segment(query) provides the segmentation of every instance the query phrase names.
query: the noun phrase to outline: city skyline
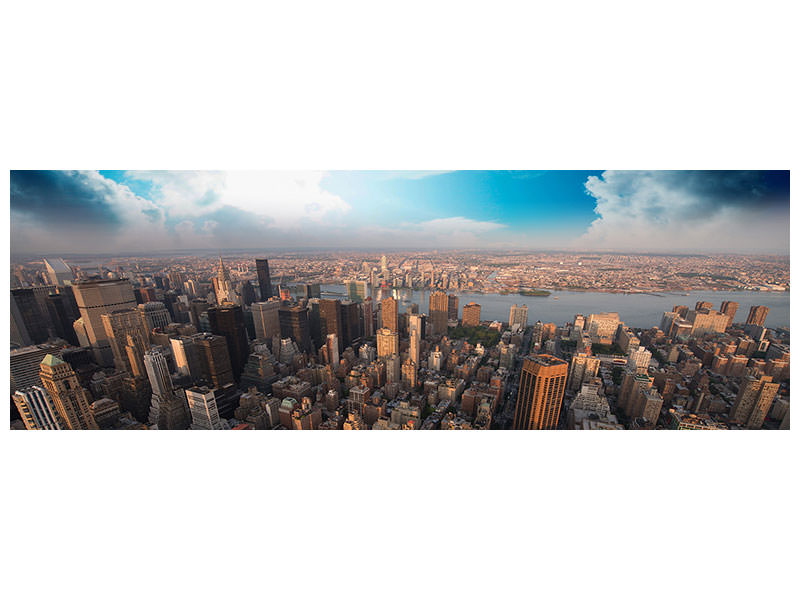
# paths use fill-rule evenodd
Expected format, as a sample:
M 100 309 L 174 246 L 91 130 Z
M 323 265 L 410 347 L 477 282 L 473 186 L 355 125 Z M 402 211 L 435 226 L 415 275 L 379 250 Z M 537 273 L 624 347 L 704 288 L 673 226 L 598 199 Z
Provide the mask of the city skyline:
M 330 172 L 162 171 L 11 171 L 11 254 L 78 254 L 129 253 L 144 246 L 153 252 L 221 251 L 272 248 L 301 251 L 309 249 L 451 249 L 573 251 L 672 253 L 789 254 L 789 171 L 334 171 Z

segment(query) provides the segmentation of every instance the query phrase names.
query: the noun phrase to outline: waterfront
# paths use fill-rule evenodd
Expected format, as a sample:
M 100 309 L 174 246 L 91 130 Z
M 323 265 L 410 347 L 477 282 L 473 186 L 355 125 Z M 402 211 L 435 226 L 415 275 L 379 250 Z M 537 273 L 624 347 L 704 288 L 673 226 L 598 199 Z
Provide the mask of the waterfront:
M 744 322 L 751 305 L 766 305 L 770 309 L 765 325 L 772 328 L 789 326 L 789 292 L 762 292 L 694 291 L 687 293 L 639 294 L 620 294 L 597 292 L 580 292 L 559 290 L 552 292 L 550 296 L 524 296 L 517 294 L 480 294 L 464 292 L 455 292 L 459 299 L 459 316 L 465 303 L 475 302 L 481 305 L 481 319 L 507 322 L 511 304 L 524 304 L 528 306 L 529 324 L 539 320 L 543 322 L 553 322 L 559 325 L 572 320 L 576 314 L 586 315 L 599 312 L 618 312 L 622 320 L 631 327 L 646 328 L 659 325 L 664 311 L 671 310 L 674 305 L 685 305 L 693 309 L 698 300 L 709 301 L 717 311 L 723 299 L 740 303 L 735 322 Z M 421 312 L 427 312 L 430 290 L 393 289 L 378 289 L 372 298 L 379 300 L 386 293 L 393 293 L 400 302 L 402 311 L 413 302 L 419 304 Z M 321 292 L 345 293 L 345 286 L 325 284 Z

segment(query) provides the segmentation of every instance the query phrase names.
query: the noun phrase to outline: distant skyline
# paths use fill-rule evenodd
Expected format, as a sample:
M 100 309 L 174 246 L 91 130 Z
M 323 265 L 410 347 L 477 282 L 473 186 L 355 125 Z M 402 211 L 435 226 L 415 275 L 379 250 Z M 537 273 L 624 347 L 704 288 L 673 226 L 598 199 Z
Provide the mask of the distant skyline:
M 162 171 L 11 171 L 11 254 L 125 253 L 170 251 L 281 248 L 287 251 L 310 248 L 349 249 L 508 249 L 688 253 L 692 252 L 789 254 L 789 171 L 334 171 L 330 172 Z

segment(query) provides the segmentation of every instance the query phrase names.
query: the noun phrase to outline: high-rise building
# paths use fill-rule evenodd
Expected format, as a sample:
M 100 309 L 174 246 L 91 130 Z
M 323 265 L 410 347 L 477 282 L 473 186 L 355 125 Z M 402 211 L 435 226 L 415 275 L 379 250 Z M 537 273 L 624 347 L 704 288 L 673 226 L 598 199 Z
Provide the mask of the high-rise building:
M 342 344 L 342 325 L 341 304 L 339 300 L 329 299 L 319 299 L 320 334 L 323 339 L 332 334 L 336 335 L 339 342 L 339 351 L 341 352 L 344 348 Z
M 416 331 L 420 340 L 424 339 L 426 335 L 426 316 L 418 313 L 413 313 L 408 315 L 408 325 L 409 337 Z
M 48 354 L 43 360 L 40 367 L 40 377 L 44 388 L 50 397 L 57 412 L 65 428 L 76 430 L 82 430 L 99 429 L 90 410 L 87 392 L 80 386 L 77 376 L 70 365 L 52 354 Z
M 63 286 L 72 281 L 74 277 L 72 270 L 61 258 L 51 259 L 44 258 L 43 261 L 48 281 L 51 285 L 58 286 Z
M 728 317 L 728 326 L 729 328 L 732 324 L 736 314 L 739 307 L 739 303 L 732 301 L 723 301 L 720 308 L 720 312 L 724 314 Z
M 397 300 L 390 296 L 388 296 L 382 300 L 381 308 L 382 327 L 396 333 L 399 333 L 398 310 L 398 304 Z
M 67 341 L 71 344 L 75 346 L 79 345 L 78 339 L 73 326 L 74 319 L 70 318 L 70 310 L 68 306 L 68 301 L 64 294 L 51 293 L 47 299 L 47 306 L 51 321 L 55 329 L 56 336 Z
M 203 376 L 214 388 L 219 389 L 234 382 L 234 378 L 226 340 L 223 336 L 208 334 L 202 334 L 195 339 L 194 343 L 197 347 L 200 361 L 200 366 Z
M 420 335 L 418 331 L 412 331 L 410 337 L 409 353 L 409 357 L 415 365 L 421 364 L 420 361 L 421 352 L 420 345 L 421 339 Z
M 360 305 L 363 336 L 365 338 L 369 338 L 373 336 L 375 332 L 373 317 L 373 303 L 371 297 L 367 297 Z
M 43 343 L 50 337 L 49 322 L 49 314 L 43 311 L 36 297 L 35 288 L 17 288 L 11 290 L 12 328 L 19 332 L 20 341 L 25 345 Z
M 399 334 L 387 328 L 383 328 L 377 331 L 377 354 L 378 358 L 386 358 L 394 354 L 399 354 Z
M 158 301 L 139 304 L 137 308 L 141 316 L 142 321 L 149 335 L 155 329 L 165 329 L 172 320 L 169 312 L 166 306 L 163 302 Z
M 597 376 L 600 360 L 586 353 L 575 353 L 572 357 L 569 370 L 567 384 L 567 390 L 572 391 L 578 391 L 583 384 L 587 383 Z
M 619 318 L 619 314 L 615 312 L 607 312 L 605 313 L 594 313 L 589 315 L 585 323 L 585 329 L 589 334 L 592 342 L 600 344 L 612 344 L 616 335 L 617 330 L 621 322 Z
M 459 301 L 457 296 L 453 294 L 448 294 L 448 321 L 458 321 L 458 309 Z
M 33 386 L 14 393 L 13 399 L 27 430 L 60 430 L 64 428 L 59 414 L 46 390 L 39 386 Z
M 470 302 L 465 304 L 462 311 L 462 326 L 477 327 L 480 323 L 481 305 L 474 302 Z
M 344 284 L 348 295 L 350 299 L 356 302 L 360 302 L 366 299 L 369 295 L 368 282 L 357 280 L 345 280 Z
M 764 326 L 767 315 L 768 315 L 769 309 L 767 306 L 751 306 L 749 312 L 747 319 L 746 324 L 753 325 Z
M 220 257 L 217 275 L 213 280 L 214 290 L 216 298 L 217 304 L 222 304 L 226 302 L 238 304 L 240 300 L 234 288 L 228 269 L 224 264 L 222 258 Z
M 402 364 L 402 383 L 409 389 L 414 390 L 417 386 L 417 364 L 410 357 Z
M 246 363 L 249 353 L 248 340 L 242 307 L 234 304 L 226 304 L 211 308 L 207 311 L 212 334 L 223 336 L 226 339 L 231 366 L 235 380 L 238 381 Z
M 88 342 L 94 354 L 96 362 L 102 366 L 113 366 L 115 357 L 102 320 L 102 315 L 111 313 L 116 310 L 135 309 L 137 304 L 133 291 L 133 287 L 127 279 L 88 279 L 74 282 L 72 287 L 83 324 Z
M 290 338 L 294 340 L 302 352 L 311 352 L 311 343 L 308 312 L 308 308 L 297 305 L 289 307 L 281 307 L 279 310 L 279 319 L 282 338 Z
M 431 293 L 429 300 L 430 323 L 431 335 L 436 336 L 444 335 L 447 333 L 448 321 L 448 307 L 449 303 L 447 293 L 438 290 Z
M 342 344 L 345 348 L 358 342 L 362 336 L 361 327 L 362 322 L 359 304 L 350 300 L 342 300 L 341 305 L 342 333 L 344 337 Z
M 280 301 L 276 299 L 272 299 L 266 301 L 258 302 L 251 305 L 255 329 L 256 339 L 264 339 L 269 340 L 276 336 L 280 336 L 280 322 L 278 313 L 280 306 Z
M 713 304 L 711 302 L 703 301 L 698 301 L 696 304 L 696 308 L 695 310 L 699 311 L 706 310 L 710 310 L 713 308 Z
M 568 362 L 550 355 L 540 354 L 525 359 L 522 370 L 517 398 L 514 421 L 514 429 L 555 429 L 557 426 L 568 373 Z
M 112 350 L 115 368 L 119 371 L 139 376 L 144 376 L 144 366 L 140 359 L 150 347 L 148 333 L 144 326 L 142 316 L 138 310 L 132 308 L 116 310 L 100 316 L 105 330 L 106 336 Z
M 690 323 L 692 327 L 691 332 L 692 335 L 700 335 L 708 333 L 722 333 L 727 329 L 729 322 L 729 317 L 725 314 L 709 309 L 705 309 L 698 310 L 691 310 L 687 312 L 686 321 Z
M 326 339 L 326 343 L 328 362 L 334 369 L 338 366 L 340 361 L 339 354 L 339 343 L 336 334 L 329 334 Z
M 222 427 L 217 405 L 214 391 L 206 387 L 193 387 L 185 390 L 185 394 L 191 417 L 192 429 L 209 430 L 220 430 Z
M 256 268 L 259 286 L 260 300 L 263 302 L 269 299 L 273 296 L 272 286 L 270 276 L 268 259 L 256 259 Z
M 759 378 L 748 376 L 742 383 L 730 412 L 729 422 L 744 425 L 750 429 L 760 429 L 776 395 L 780 387 L 780 383 L 774 383 L 772 376 L 763 376 Z
M 521 305 L 513 304 L 510 309 L 509 322 L 509 326 L 512 331 L 519 330 L 523 330 L 527 327 L 528 313 L 528 309 L 527 305 Z

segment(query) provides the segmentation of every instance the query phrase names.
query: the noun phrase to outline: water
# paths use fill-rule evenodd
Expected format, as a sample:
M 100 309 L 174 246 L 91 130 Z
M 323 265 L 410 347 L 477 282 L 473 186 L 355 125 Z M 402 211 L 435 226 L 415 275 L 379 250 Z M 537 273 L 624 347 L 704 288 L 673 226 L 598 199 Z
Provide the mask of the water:
M 526 304 L 528 308 L 528 324 L 538 321 L 560 324 L 571 322 L 576 314 L 586 314 L 602 312 L 618 312 L 621 320 L 631 327 L 646 328 L 659 325 L 664 311 L 671 310 L 674 305 L 685 305 L 692 309 L 698 301 L 710 301 L 718 311 L 723 300 L 735 301 L 740 305 L 735 318 L 736 322 L 744 322 L 752 305 L 766 305 L 770 310 L 764 325 L 772 328 L 789 327 L 789 292 L 750 292 L 694 291 L 687 295 L 683 293 L 643 294 L 618 294 L 595 292 L 553 291 L 549 297 L 522 296 L 517 294 L 480 294 L 456 292 L 459 298 L 459 316 L 465 303 L 475 302 L 481 305 L 481 319 L 508 322 L 511 304 Z M 378 299 L 386 293 L 393 293 L 401 303 L 401 313 L 412 303 L 418 303 L 421 312 L 428 312 L 429 290 L 387 289 L 373 292 L 373 299 Z M 345 293 L 344 285 L 324 285 L 322 291 Z

